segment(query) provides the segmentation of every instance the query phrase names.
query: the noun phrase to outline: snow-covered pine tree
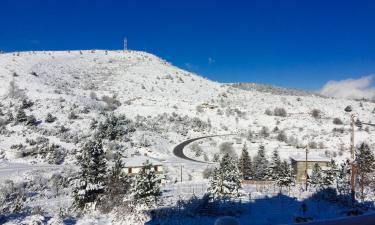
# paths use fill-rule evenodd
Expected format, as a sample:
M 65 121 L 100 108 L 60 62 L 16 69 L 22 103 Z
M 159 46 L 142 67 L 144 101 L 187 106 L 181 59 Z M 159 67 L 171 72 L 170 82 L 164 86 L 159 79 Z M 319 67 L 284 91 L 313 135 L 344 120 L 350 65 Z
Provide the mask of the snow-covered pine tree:
M 351 168 L 349 160 L 348 160 L 344 162 L 340 166 L 336 182 L 338 192 L 343 195 L 349 195 L 351 188 Z
M 0 185 L 0 215 L 2 214 L 15 213 L 20 211 L 23 207 L 24 203 L 26 199 L 26 193 L 22 185 L 18 185 L 16 184 L 11 180 L 4 180 Z
M 275 149 L 272 154 L 271 162 L 270 163 L 267 176 L 268 176 L 268 179 L 274 180 L 278 180 L 281 175 L 278 173 L 282 170 L 280 169 L 285 169 L 286 168 L 281 168 L 282 164 L 279 154 L 277 149 Z
M 322 188 L 324 184 L 323 181 L 323 177 L 322 170 L 318 163 L 315 163 L 313 168 L 311 176 L 309 180 L 309 182 L 314 188 L 318 189 Z
M 360 187 L 361 195 L 362 200 L 364 200 L 364 191 L 367 185 L 368 186 L 372 181 L 372 176 L 368 176 L 375 171 L 375 157 L 367 143 L 362 143 L 359 147 L 356 152 L 356 157 L 355 164 L 356 166 L 358 183 Z
M 136 176 L 133 184 L 131 188 L 130 192 L 134 201 L 138 204 L 144 204 L 150 206 L 156 204 L 158 199 L 161 194 L 160 187 L 160 180 L 157 176 L 155 172 L 152 164 L 148 161 L 147 160 L 142 169 Z
M 219 168 L 216 168 L 210 181 L 210 185 L 208 189 L 209 194 L 215 198 L 220 197 L 236 197 L 240 195 L 241 186 L 240 175 L 235 160 L 227 152 L 223 157 L 220 162 Z
M 263 145 L 259 146 L 259 147 L 257 155 L 254 157 L 253 166 L 254 175 L 254 179 L 259 180 L 263 180 L 267 178 L 268 170 L 268 165 L 269 163 L 265 155 L 265 150 Z
M 121 156 L 120 154 L 116 154 L 115 157 L 115 163 L 110 170 L 108 174 L 106 185 L 106 189 L 105 191 L 108 198 L 112 201 L 113 205 L 117 205 L 122 201 L 124 197 L 127 193 L 130 187 L 130 180 L 128 176 L 124 173 L 124 165 L 122 161 Z
M 337 166 L 334 160 L 332 158 L 331 160 L 328 164 L 329 169 L 326 171 L 323 177 L 323 185 L 326 187 L 333 185 L 337 177 Z
M 7 113 L 7 122 L 9 123 L 13 121 L 14 119 L 14 117 L 11 111 L 9 110 Z
M 101 139 L 92 139 L 87 142 L 82 149 L 82 156 L 80 156 L 78 160 L 80 167 L 80 169 L 73 192 L 74 198 L 74 207 L 77 209 L 83 209 L 87 203 L 95 203 L 99 195 L 103 194 L 105 188 L 106 170 L 105 154 L 103 150 L 102 143 Z
M 22 123 L 27 121 L 27 117 L 25 111 L 21 108 L 19 109 L 18 110 L 16 116 L 16 122 L 18 123 Z
M 220 196 L 220 195 L 216 193 L 221 193 L 222 179 L 220 172 L 221 174 L 221 172 L 219 167 L 215 167 L 213 171 L 209 181 L 209 185 L 208 190 L 207 190 L 210 195 L 216 196 Z
M 251 179 L 253 175 L 252 166 L 252 162 L 247 149 L 246 142 L 243 146 L 242 151 L 238 164 L 239 171 L 243 179 Z
M 278 176 L 276 180 L 278 185 L 280 188 L 285 187 L 290 187 L 295 181 L 294 171 L 293 170 L 291 166 L 287 161 L 284 161 L 280 163 L 279 168 Z
M 48 113 L 46 117 L 45 122 L 50 123 L 51 123 L 55 122 L 57 118 L 55 117 L 50 113 Z

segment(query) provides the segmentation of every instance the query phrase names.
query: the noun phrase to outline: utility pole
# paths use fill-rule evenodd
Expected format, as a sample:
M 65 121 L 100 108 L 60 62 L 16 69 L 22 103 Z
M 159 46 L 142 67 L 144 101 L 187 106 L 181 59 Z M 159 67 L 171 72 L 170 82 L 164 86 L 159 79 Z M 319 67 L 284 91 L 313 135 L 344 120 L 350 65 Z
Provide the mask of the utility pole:
M 309 149 L 308 145 L 306 145 L 305 152 L 305 188 L 307 192 L 308 188 L 308 155 L 309 151 L 308 147 Z
M 128 50 L 128 41 L 126 36 L 124 39 L 124 52 Z
M 356 172 L 355 159 L 355 155 L 354 136 L 354 131 L 355 119 L 354 121 L 355 116 L 353 113 L 351 116 L 351 146 L 350 144 L 351 158 L 352 162 L 351 163 L 351 198 L 353 206 L 355 202 L 355 198 L 356 180 Z

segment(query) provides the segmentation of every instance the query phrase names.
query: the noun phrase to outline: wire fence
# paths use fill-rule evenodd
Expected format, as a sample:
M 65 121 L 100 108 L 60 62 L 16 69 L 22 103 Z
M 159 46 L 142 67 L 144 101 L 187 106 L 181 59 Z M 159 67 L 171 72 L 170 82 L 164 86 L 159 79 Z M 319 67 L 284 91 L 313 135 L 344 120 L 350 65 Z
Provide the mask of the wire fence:
M 163 197 L 163 201 L 168 210 L 164 212 L 166 214 L 165 218 L 169 218 L 170 215 L 179 215 L 171 219 L 172 224 L 178 224 L 178 218 L 186 217 L 190 219 L 189 215 L 194 215 L 194 219 L 188 224 L 202 224 L 205 220 L 206 216 L 214 218 L 219 215 L 238 215 L 241 220 L 252 221 L 256 224 L 268 224 L 291 223 L 295 222 L 298 217 L 305 218 L 310 217 L 315 219 L 323 219 L 336 218 L 343 215 L 345 208 L 336 204 L 330 204 L 323 200 L 311 199 L 307 204 L 307 211 L 303 210 L 301 199 L 304 199 L 303 195 L 305 192 L 298 185 L 290 189 L 285 188 L 281 190 L 273 185 L 264 186 L 262 190 L 254 184 L 248 184 L 244 185 L 244 194 L 240 197 L 208 203 L 204 203 L 204 196 L 207 188 L 207 184 L 173 184 L 165 187 Z

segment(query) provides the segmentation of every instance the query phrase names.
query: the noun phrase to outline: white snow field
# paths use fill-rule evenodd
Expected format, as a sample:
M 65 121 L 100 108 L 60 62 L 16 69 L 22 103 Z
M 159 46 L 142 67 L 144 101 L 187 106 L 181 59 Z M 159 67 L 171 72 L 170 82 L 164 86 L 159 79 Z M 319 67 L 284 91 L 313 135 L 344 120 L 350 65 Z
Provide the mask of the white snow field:
M 146 52 L 127 51 L 86 50 L 82 51 L 46 51 L 10 53 L 0 54 L 0 184 L 13 182 L 15 186 L 20 185 L 26 193 L 25 206 L 36 213 L 0 217 L 0 223 L 15 224 L 128 224 L 123 220 L 115 220 L 113 214 L 91 214 L 81 217 L 66 217 L 65 223 L 54 217 L 62 211 L 67 214 L 72 201 L 70 179 L 78 169 L 76 162 L 82 146 L 92 136 L 94 120 L 105 121 L 105 114 L 112 114 L 116 117 L 124 116 L 132 121 L 125 125 L 135 129 L 123 136 L 104 142 L 107 160 L 112 161 L 114 153 L 119 153 L 128 160 L 137 155 L 146 155 L 163 163 L 166 182 L 162 189 L 166 207 L 171 207 L 180 199 L 187 199 L 193 196 L 204 196 L 208 181 L 202 172 L 217 165 L 213 158 L 220 153 L 220 144 L 228 142 L 239 156 L 243 145 L 247 145 L 251 157 L 255 156 L 260 145 L 265 147 L 266 155 L 270 157 L 273 150 L 278 149 L 281 159 L 289 160 L 290 156 L 305 156 L 304 147 L 309 144 L 311 156 L 332 158 L 339 164 L 350 156 L 350 114 L 343 109 L 350 105 L 358 118 L 365 122 L 375 121 L 375 104 L 371 102 L 329 98 L 316 94 L 285 89 L 278 91 L 267 86 L 245 90 L 237 85 L 218 83 L 178 68 L 166 61 Z M 273 185 L 260 192 L 256 185 L 244 185 L 245 196 L 241 198 L 243 214 L 237 215 L 241 224 L 284 224 L 293 222 L 293 217 L 299 215 L 300 200 L 311 198 L 312 192 L 300 192 L 301 187 L 295 186 L 281 196 Z M 310 200 L 310 215 L 316 219 L 342 217 L 346 208 L 333 203 L 317 202 Z M 192 138 L 222 134 L 238 134 L 201 139 L 184 147 L 184 155 L 203 163 L 178 158 L 172 153 L 175 145 Z M 23 106 L 22 99 L 33 102 L 31 106 L 24 107 L 25 116 L 35 116 L 37 125 L 33 126 L 22 123 L 8 122 L 10 114 L 17 119 L 18 110 Z M 214 224 L 216 217 L 200 216 L 180 220 L 173 218 L 160 224 Z M 355 143 L 367 142 L 374 150 L 374 128 L 364 126 L 362 130 L 356 128 Z M 273 114 L 275 108 L 284 108 L 287 114 L 279 116 Z M 56 176 L 64 176 L 63 183 L 56 185 Z M 282 140 L 277 138 L 280 131 L 284 131 L 286 138 Z M 313 109 L 321 111 L 318 117 L 312 117 Z M 49 113 L 54 118 L 52 122 L 45 121 Z M 268 128 L 268 136 L 262 134 L 262 127 Z M 374 194 L 368 194 L 366 200 L 374 200 Z M 332 123 L 336 117 L 343 123 Z M 197 154 L 197 146 L 204 151 Z

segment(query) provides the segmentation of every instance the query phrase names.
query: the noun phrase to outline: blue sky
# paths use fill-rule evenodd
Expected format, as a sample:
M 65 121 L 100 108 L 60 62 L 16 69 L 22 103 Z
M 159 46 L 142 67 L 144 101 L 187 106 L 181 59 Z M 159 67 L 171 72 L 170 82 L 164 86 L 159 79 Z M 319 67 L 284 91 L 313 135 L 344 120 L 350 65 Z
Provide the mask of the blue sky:
M 128 36 L 130 49 L 148 51 L 168 60 L 177 66 L 196 72 L 213 80 L 225 82 L 254 82 L 267 83 L 282 86 L 316 90 L 323 86 L 328 80 L 339 80 L 359 77 L 375 73 L 375 1 L 316 0 L 312 1 L 291 0 L 257 1 L 203 1 L 135 0 L 129 1 L 101 0 L 0 0 L 0 49 L 7 51 L 34 50 L 97 49 L 121 49 L 124 36 Z

